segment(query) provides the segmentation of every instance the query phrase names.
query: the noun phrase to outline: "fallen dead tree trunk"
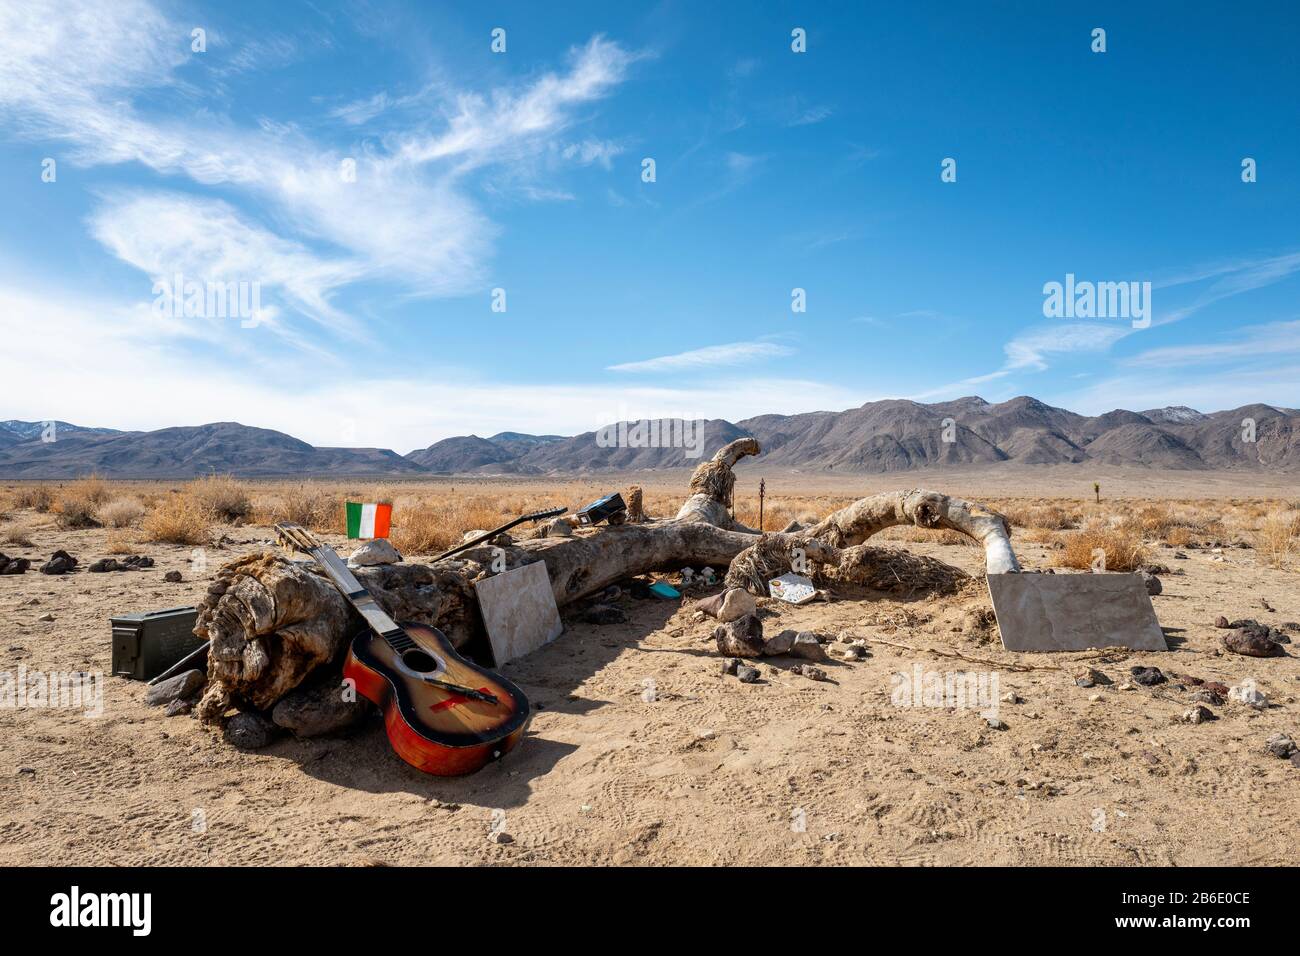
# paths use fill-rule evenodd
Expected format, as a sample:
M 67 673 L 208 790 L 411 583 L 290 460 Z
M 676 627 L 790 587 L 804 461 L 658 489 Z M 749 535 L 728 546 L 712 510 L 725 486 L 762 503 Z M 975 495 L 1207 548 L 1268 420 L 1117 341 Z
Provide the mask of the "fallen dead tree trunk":
M 732 442 L 695 470 L 688 497 L 675 518 L 576 530 L 525 540 L 500 548 L 485 544 L 428 565 L 404 563 L 355 569 L 357 577 L 392 618 L 438 627 L 459 647 L 481 628 L 474 582 L 501 567 L 513 568 L 544 561 L 558 607 L 583 599 L 626 577 L 689 566 L 729 566 L 728 583 L 765 595 L 769 558 L 788 571 L 792 548 L 812 565 L 829 567 L 831 580 L 870 584 L 897 580 L 910 587 L 945 583 L 933 568 L 948 566 L 888 549 L 846 547 L 892 523 L 914 522 L 924 527 L 952 527 L 982 540 L 992 555 L 996 529 L 982 509 L 926 491 L 865 499 L 800 533 L 762 536 L 734 520 L 729 513 L 735 479 L 732 469 L 741 458 L 760 453 L 758 442 L 750 437 Z M 317 668 L 336 658 L 360 620 L 335 588 L 309 564 L 267 551 L 224 566 L 201 605 L 196 634 L 210 639 L 209 686 L 196 712 L 207 722 L 220 720 L 232 704 L 267 710 Z M 884 498 L 893 501 L 892 521 L 885 523 Z

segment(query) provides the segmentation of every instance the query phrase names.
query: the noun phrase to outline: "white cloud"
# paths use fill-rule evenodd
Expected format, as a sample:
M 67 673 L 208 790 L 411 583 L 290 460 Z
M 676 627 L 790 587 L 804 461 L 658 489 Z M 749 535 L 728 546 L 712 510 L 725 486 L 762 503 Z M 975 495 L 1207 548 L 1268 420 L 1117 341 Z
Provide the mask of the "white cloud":
M 357 147 L 349 152 L 313 141 L 297 128 L 266 123 L 247 128 L 200 110 L 179 119 L 148 119 L 133 103 L 149 90 L 184 87 L 178 71 L 189 59 L 189 27 L 172 21 L 143 0 L 107 4 L 68 0 L 57 7 L 12 1 L 0 5 L 0 112 L 30 136 L 58 139 L 72 147 L 71 159 L 86 165 L 137 162 L 160 174 L 185 176 L 201 185 L 232 187 L 297 231 L 298 256 L 307 257 L 307 242 L 324 243 L 346 254 L 317 255 L 299 294 L 318 317 L 327 311 L 323 294 L 335 279 L 381 279 L 399 282 L 416 295 L 461 295 L 481 286 L 497 230 L 471 199 L 463 174 L 478 166 L 517 162 L 552 145 L 552 139 L 576 122 L 571 109 L 608 94 L 635 57 L 601 36 L 570 52 L 567 72 L 548 73 L 518 89 L 459 94 L 442 132 L 409 131 L 393 136 L 390 150 Z M 133 223 L 112 224 L 114 214 L 132 215 L 132 206 L 110 206 L 95 216 L 101 234 L 122 238 L 121 248 L 140 245 L 123 239 Z M 224 241 L 252 243 L 241 255 L 252 256 L 267 246 L 267 226 L 258 230 L 228 228 Z M 355 182 L 342 173 L 344 160 L 355 161 Z M 193 241 L 176 244 L 173 251 L 192 252 Z M 155 261 L 169 250 L 155 243 Z
M 1300 352 L 1300 320 L 1252 326 L 1242 329 L 1236 339 L 1228 342 L 1171 346 L 1148 350 L 1129 359 L 1126 364 L 1141 366 L 1170 368 L 1206 364 L 1220 364 L 1242 359 L 1266 360 L 1280 354 Z
M 794 349 L 769 342 L 740 342 L 707 347 L 676 354 L 609 366 L 607 370 L 627 372 L 679 372 L 726 366 L 734 366 L 765 359 L 781 357 L 794 354 Z
M 1007 359 L 1004 370 L 1030 369 L 1043 370 L 1048 367 L 1047 357 L 1054 354 L 1071 354 L 1106 351 L 1114 344 L 1134 331 L 1130 325 L 1116 324 L 1056 324 L 1037 327 L 1016 337 L 1004 346 Z

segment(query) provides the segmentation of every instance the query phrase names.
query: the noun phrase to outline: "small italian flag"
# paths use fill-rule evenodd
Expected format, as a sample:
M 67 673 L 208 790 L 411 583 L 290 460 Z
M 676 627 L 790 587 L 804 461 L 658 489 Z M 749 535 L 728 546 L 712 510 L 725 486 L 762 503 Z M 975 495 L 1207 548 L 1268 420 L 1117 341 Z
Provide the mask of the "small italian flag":
M 388 503 L 359 503 L 348 501 L 346 505 L 347 525 L 347 535 L 349 539 L 364 538 L 387 538 L 389 534 L 392 506 Z

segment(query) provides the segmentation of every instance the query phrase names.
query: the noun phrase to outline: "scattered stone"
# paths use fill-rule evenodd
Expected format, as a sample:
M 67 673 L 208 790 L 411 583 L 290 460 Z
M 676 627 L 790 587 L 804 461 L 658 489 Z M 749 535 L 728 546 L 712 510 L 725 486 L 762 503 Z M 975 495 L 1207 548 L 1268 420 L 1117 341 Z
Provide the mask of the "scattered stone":
M 1232 687 L 1228 693 L 1229 699 L 1236 701 L 1257 710 L 1266 710 L 1269 703 L 1267 697 L 1255 687 L 1253 683 L 1248 682 Z
M 274 724 L 257 712 L 239 712 L 227 722 L 224 729 L 224 736 L 227 742 L 240 749 L 249 750 L 259 749 L 268 745 L 274 740 L 276 728 Z
M 375 538 L 355 550 L 347 559 L 348 567 L 376 566 L 400 563 L 403 559 L 401 555 L 387 538 Z
M 76 558 L 64 550 L 60 549 L 55 551 L 49 560 L 39 569 L 40 573 L 51 575 L 61 575 L 74 570 L 78 563 Z
M 489 834 L 489 841 L 495 844 L 502 845 L 509 844 L 514 842 L 513 838 L 510 834 L 503 831 L 494 831 Z
M 290 692 L 276 704 L 271 713 L 272 723 L 300 737 L 307 738 L 337 733 L 351 727 L 366 717 L 372 708 L 370 702 L 346 685 L 325 682 L 308 689 L 296 689 Z
M 127 556 L 119 561 L 119 570 L 140 570 L 153 567 L 155 563 L 153 558 L 147 556 L 131 554 Z
M 729 658 L 723 662 L 721 672 L 723 676 L 732 675 L 736 675 L 739 669 L 742 665 L 742 661 L 737 658 Z
M 151 707 L 171 703 L 180 699 L 190 697 L 206 684 L 206 675 L 202 670 L 195 669 L 183 672 L 149 687 L 146 694 L 146 704 Z
M 1188 556 L 1184 552 L 1180 551 L 1175 551 L 1173 555 L 1173 559 L 1184 560 L 1188 560 Z
M 172 570 L 165 573 L 163 577 L 164 582 L 171 583 L 181 583 L 183 579 L 181 572 L 176 570 Z
M 758 609 L 755 597 L 743 588 L 731 588 L 696 603 L 696 608 L 724 623 L 729 623 L 747 615 L 751 615 Z
M 1230 626 L 1229 622 L 1226 616 L 1221 615 L 1216 618 L 1214 627 L 1224 629 Z
M 112 572 L 120 570 L 117 560 L 111 557 L 100 559 L 94 562 L 87 567 L 87 572 L 96 573 Z
M 987 724 L 990 729 L 1004 731 L 1009 729 L 1009 725 L 1004 721 L 999 718 L 991 717 L 987 719 Z
M 824 661 L 828 659 L 826 652 L 814 633 L 806 631 L 798 633 L 788 652 L 795 656 L 814 661 Z
M 1221 682 L 1213 681 L 1208 681 L 1203 684 L 1203 689 L 1211 692 L 1221 697 L 1226 697 L 1229 693 L 1229 689 L 1227 685 Z
M 840 647 L 838 652 L 843 660 L 852 662 L 864 660 L 867 656 L 867 652 L 866 648 L 858 644 L 851 644 Z
M 791 669 L 795 673 L 800 674 L 806 678 L 816 681 L 825 681 L 827 678 L 826 672 L 822 669 L 809 664 L 797 665 Z
M 762 655 L 764 647 L 762 622 L 753 614 L 748 614 L 735 620 L 722 624 L 715 628 L 713 635 L 720 653 L 727 656 L 746 657 L 756 657 Z
M 1140 570 L 1138 573 L 1149 596 L 1161 595 L 1163 589 L 1163 585 L 1158 576 L 1146 570 Z
M 1100 693 L 1089 695 L 1089 702 L 1099 702 L 1103 700 L 1103 695 Z
M 7 575 L 17 575 L 22 574 L 29 570 L 31 565 L 30 559 L 20 557 L 18 558 L 10 558 L 0 552 L 0 574 Z
M 18 775 L 26 775 L 35 776 L 37 772 L 35 768 L 27 767 L 21 767 L 17 771 Z
M 1277 733 L 1268 738 L 1265 745 L 1267 750 L 1274 756 L 1280 759 L 1287 759 L 1297 752 L 1296 744 L 1291 737 L 1283 733 Z
M 775 656 L 789 653 L 799 632 L 790 629 L 786 629 L 765 641 L 763 652 L 765 656 Z
M 737 668 L 736 674 L 740 683 L 754 683 L 758 681 L 760 677 L 760 673 L 756 668 L 746 665 L 742 665 Z
M 1219 707 L 1224 706 L 1225 700 L 1223 696 L 1208 689 L 1202 688 L 1194 693 L 1191 699 L 1194 702 Z
M 1165 682 L 1168 680 L 1158 667 L 1149 667 L 1133 666 L 1131 670 L 1133 681 L 1142 686 L 1154 686 Z
M 491 545 L 502 548 L 512 547 L 515 543 L 515 539 L 507 532 L 502 532 L 487 542 Z
M 37 621 L 42 622 L 54 622 L 56 619 L 54 615 L 49 613 L 47 613 L 37 618 Z
M 1094 668 L 1086 668 L 1075 675 L 1075 682 L 1077 686 L 1084 688 L 1089 688 L 1100 685 L 1105 686 L 1113 684 L 1112 679 L 1100 671 Z
M 1216 715 L 1205 706 L 1198 705 L 1184 713 L 1181 718 L 1182 722 L 1196 725 L 1217 719 Z
M 168 704 L 165 710 L 165 716 L 170 717 L 188 715 L 192 710 L 194 701 L 187 699 L 177 699 Z
M 1018 704 L 1023 703 L 1023 699 L 1014 692 L 1009 692 L 1003 695 L 1000 699 L 1003 703 L 1014 704 Z
M 1225 648 L 1234 653 L 1246 656 L 1263 658 L 1286 655 L 1281 643 L 1271 640 L 1267 634 L 1259 629 L 1243 627 L 1232 630 L 1223 636 L 1222 641 Z
M 625 623 L 627 619 L 625 612 L 620 608 L 605 604 L 594 604 L 584 610 L 581 616 L 582 622 L 598 625 L 605 625 Z

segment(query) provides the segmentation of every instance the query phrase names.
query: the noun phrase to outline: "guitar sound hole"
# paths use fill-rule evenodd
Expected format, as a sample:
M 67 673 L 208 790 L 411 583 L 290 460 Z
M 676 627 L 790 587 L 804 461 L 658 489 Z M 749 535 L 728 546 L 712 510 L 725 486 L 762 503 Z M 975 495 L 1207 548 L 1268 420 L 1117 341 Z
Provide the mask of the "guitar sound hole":
M 437 662 L 431 655 L 422 650 L 415 649 L 405 652 L 402 657 L 403 662 L 410 670 L 420 673 L 430 672 L 437 670 Z

